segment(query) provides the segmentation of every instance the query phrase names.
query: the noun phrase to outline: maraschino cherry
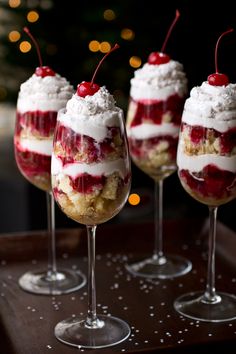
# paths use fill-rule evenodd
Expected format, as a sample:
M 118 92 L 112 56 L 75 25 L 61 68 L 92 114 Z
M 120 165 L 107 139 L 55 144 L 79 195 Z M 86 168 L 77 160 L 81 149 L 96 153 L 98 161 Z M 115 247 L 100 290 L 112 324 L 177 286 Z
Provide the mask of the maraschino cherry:
M 168 63 L 170 60 L 170 56 L 164 53 L 167 42 L 174 27 L 177 21 L 180 16 L 180 14 L 178 10 L 176 10 L 176 13 L 175 18 L 172 23 L 167 33 L 165 40 L 163 44 L 160 52 L 153 52 L 149 55 L 148 59 L 148 63 L 154 65 L 158 65 Z
M 43 66 L 42 63 L 42 59 L 40 51 L 39 46 L 36 40 L 30 32 L 28 28 L 26 27 L 24 27 L 24 31 L 26 32 L 33 42 L 36 48 L 37 53 L 39 61 L 39 67 L 36 68 L 35 73 L 36 75 L 41 77 L 43 78 L 47 76 L 55 76 L 55 72 L 48 66 Z
M 227 34 L 233 31 L 233 29 L 229 29 L 229 30 L 222 33 L 218 39 L 216 44 L 215 51 L 215 68 L 216 72 L 215 73 L 208 76 L 208 83 L 213 86 L 225 86 L 229 84 L 229 79 L 227 75 L 223 74 L 218 72 L 218 57 L 217 59 L 218 49 L 219 43 L 222 37 Z
M 119 44 L 115 44 L 113 48 L 111 48 L 109 52 L 108 51 L 100 61 L 97 66 L 92 78 L 91 82 L 86 82 L 84 81 L 77 86 L 77 95 L 81 97 L 91 96 L 93 95 L 99 90 L 100 86 L 95 83 L 94 82 L 95 77 L 98 71 L 98 70 L 105 59 L 110 53 L 119 48 Z

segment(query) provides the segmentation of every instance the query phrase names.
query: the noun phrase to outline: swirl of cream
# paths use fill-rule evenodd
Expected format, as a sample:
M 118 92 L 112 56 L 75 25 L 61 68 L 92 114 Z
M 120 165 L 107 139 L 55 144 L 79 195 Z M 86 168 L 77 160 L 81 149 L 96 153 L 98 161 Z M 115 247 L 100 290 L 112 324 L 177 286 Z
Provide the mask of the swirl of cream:
M 93 95 L 88 95 L 85 97 L 81 97 L 75 94 L 72 97 L 67 103 L 65 111 L 60 112 L 58 119 L 63 125 L 69 127 L 77 133 L 89 136 L 99 142 L 105 139 L 108 133 L 107 127 L 115 127 L 119 126 L 119 120 L 123 118 L 123 111 L 115 105 L 115 101 L 113 97 L 106 88 L 104 85 Z
M 144 64 L 142 68 L 135 71 L 134 74 L 134 78 L 131 79 L 131 89 L 130 96 L 134 99 L 155 99 L 164 100 L 169 96 L 176 93 L 182 96 L 186 95 L 187 91 L 187 80 L 185 72 L 183 70 L 183 65 L 177 61 L 171 60 L 169 62 L 164 64 L 158 65 L 154 65 L 147 63 Z
M 49 76 L 41 77 L 33 74 L 27 81 L 21 84 L 17 104 L 17 109 L 22 113 L 28 111 L 33 111 L 37 110 L 46 111 L 57 111 L 62 108 L 65 107 L 67 102 L 71 97 L 74 91 L 73 86 L 63 77 L 58 74 L 54 76 Z
M 88 115 L 92 115 L 101 114 L 108 111 L 112 111 L 116 110 L 115 103 L 115 101 L 113 97 L 106 88 L 107 87 L 103 86 L 93 95 L 88 95 L 84 97 L 80 97 L 79 95 L 75 94 L 73 96 L 71 100 L 69 100 L 66 107 L 68 114 L 79 115 L 77 114 Z
M 222 132 L 226 131 L 231 128 L 236 126 L 236 84 L 229 84 L 226 86 L 214 86 L 205 81 L 199 86 L 193 88 L 190 93 L 190 97 L 186 100 L 183 114 L 182 121 L 188 124 L 193 125 L 200 125 L 209 128 L 213 128 L 217 130 Z

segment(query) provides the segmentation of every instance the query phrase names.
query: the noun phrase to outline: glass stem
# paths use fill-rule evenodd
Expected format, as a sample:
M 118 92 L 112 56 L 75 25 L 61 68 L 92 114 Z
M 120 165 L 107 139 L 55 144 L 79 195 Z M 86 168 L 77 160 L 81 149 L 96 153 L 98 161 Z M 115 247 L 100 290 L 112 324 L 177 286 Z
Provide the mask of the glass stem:
M 55 208 L 54 199 L 52 193 L 53 192 L 47 192 L 47 211 L 48 231 L 48 262 L 47 279 L 51 281 L 55 281 L 57 278 L 56 251 L 55 234 Z
M 86 321 L 86 326 L 91 328 L 97 328 L 98 326 L 98 321 L 96 311 L 96 293 L 95 272 L 95 241 L 96 227 L 98 226 L 87 226 L 88 248 L 88 311 Z
M 213 206 L 209 206 L 209 235 L 208 256 L 208 261 L 207 278 L 207 282 L 205 292 L 203 296 L 203 302 L 210 303 L 215 303 L 219 301 L 219 297 L 217 295 L 216 297 L 215 282 L 215 246 L 216 234 L 217 212 L 218 208 Z
M 160 181 L 155 181 L 155 185 L 154 208 L 154 223 L 155 231 L 154 248 L 153 259 L 156 260 L 160 260 L 163 256 L 163 180 L 158 180 Z

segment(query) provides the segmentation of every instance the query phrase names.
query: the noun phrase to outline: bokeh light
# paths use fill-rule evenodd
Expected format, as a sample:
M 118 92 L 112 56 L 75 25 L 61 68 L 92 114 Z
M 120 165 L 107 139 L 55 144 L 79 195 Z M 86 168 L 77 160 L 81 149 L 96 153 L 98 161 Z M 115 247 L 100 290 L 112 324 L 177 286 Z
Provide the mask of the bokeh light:
M 21 35 L 18 31 L 14 30 L 10 32 L 9 33 L 8 35 L 9 41 L 14 42 L 16 42 L 20 39 Z
M 29 11 L 27 15 L 27 18 L 28 22 L 32 22 L 31 23 L 35 22 L 39 19 L 39 15 L 38 12 L 34 11 Z
M 128 200 L 129 204 L 133 205 L 134 206 L 138 205 L 140 202 L 140 196 L 138 194 L 134 193 L 132 193 L 131 195 L 130 193 Z
M 98 41 L 94 40 L 93 40 L 89 42 L 89 50 L 93 52 L 96 52 L 100 50 L 100 43 Z
M 129 60 L 129 63 L 131 67 L 135 68 L 139 68 L 141 66 L 142 62 L 140 57 L 136 56 L 132 56 Z
M 100 43 L 100 48 L 99 48 L 102 53 L 106 53 L 110 51 L 111 47 L 110 43 L 105 41 Z
M 31 46 L 30 42 L 26 41 L 22 41 L 19 46 L 19 48 L 22 53 L 26 53 L 30 51 L 31 50 Z
M 115 12 L 111 9 L 106 9 L 103 14 L 104 19 L 108 21 L 111 21 L 115 19 L 116 17 L 116 16 Z
M 121 38 L 125 40 L 133 40 L 135 36 L 135 35 L 134 31 L 128 28 L 124 28 L 123 30 L 122 28 L 121 34 Z
M 12 8 L 16 8 L 16 7 L 20 6 L 21 2 L 21 0 L 9 0 L 9 2 L 8 2 L 10 7 Z

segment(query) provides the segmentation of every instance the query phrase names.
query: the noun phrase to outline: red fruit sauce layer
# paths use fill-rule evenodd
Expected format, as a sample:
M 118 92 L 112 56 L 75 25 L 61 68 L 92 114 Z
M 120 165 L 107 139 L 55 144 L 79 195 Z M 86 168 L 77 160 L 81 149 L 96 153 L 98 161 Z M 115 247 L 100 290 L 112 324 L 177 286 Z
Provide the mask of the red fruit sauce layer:
M 71 129 L 62 125 L 58 125 L 54 138 L 54 142 L 59 142 L 64 152 L 65 156 L 56 156 L 62 160 L 63 165 L 77 161 L 83 162 L 85 161 L 90 163 L 97 162 L 103 160 L 109 154 L 115 151 L 115 147 L 113 142 L 114 136 L 119 133 L 119 128 L 108 128 L 108 137 L 103 140 L 102 142 L 98 142 L 89 136 L 81 135 L 75 132 Z M 77 159 L 74 157 L 77 156 Z
M 16 116 L 16 134 L 18 134 L 19 135 L 22 129 L 29 128 L 32 133 L 37 132 L 40 136 L 45 137 L 51 136 L 54 132 L 55 126 L 56 125 L 57 113 L 56 111 L 46 111 L 44 112 L 40 111 L 36 111 L 21 113 L 17 111 Z
M 151 120 L 155 124 L 162 124 L 162 118 L 164 114 L 170 112 L 172 116 L 171 122 L 176 125 L 180 125 L 185 99 L 185 97 L 181 97 L 177 94 L 169 96 L 166 100 L 162 101 L 156 100 L 138 100 L 130 99 L 131 103 L 136 104 L 137 106 L 135 114 L 133 119 L 131 123 L 131 127 L 136 126 L 141 124 L 143 120 Z
M 21 172 L 29 178 L 33 177 L 37 175 L 48 173 L 50 177 L 51 169 L 51 156 L 48 156 L 29 151 L 23 151 L 17 148 L 16 144 L 15 147 L 15 156 L 17 164 Z
M 163 135 L 163 136 L 146 139 L 141 140 L 141 139 L 136 140 L 136 139 L 129 138 L 129 146 L 131 155 L 140 158 L 145 158 L 150 151 L 161 142 L 165 142 L 167 141 L 169 145 L 167 150 L 168 150 L 169 155 L 170 153 L 172 159 L 176 159 L 177 147 L 178 143 L 178 139 L 168 135 Z
M 235 173 L 220 169 L 212 164 L 208 164 L 210 165 L 205 166 L 201 172 L 197 173 L 193 173 L 186 170 L 180 170 L 179 173 L 180 178 L 192 191 L 192 192 L 201 197 L 208 198 L 221 199 L 227 197 L 231 197 L 232 193 L 236 194 L 236 175 Z
M 183 123 L 181 127 L 181 131 L 182 131 L 188 127 L 189 127 L 190 137 L 192 143 L 196 145 L 202 143 L 204 138 L 205 141 L 209 135 L 210 136 L 215 139 L 219 138 L 220 150 L 223 154 L 231 153 L 232 151 L 236 146 L 236 127 L 232 128 L 227 131 L 222 133 L 216 130 L 211 128 L 207 128 L 200 126 L 189 126 L 188 124 L 184 123 Z
M 73 189 L 77 192 L 84 194 L 92 193 L 96 189 L 97 189 L 101 190 L 104 186 L 107 180 L 107 177 L 103 175 L 98 176 L 90 175 L 86 173 L 81 174 L 76 178 L 72 178 L 69 176 L 70 179 L 70 183 Z M 128 183 L 131 177 L 130 175 L 127 175 L 123 181 L 120 177 L 119 184 L 119 186 L 123 186 Z M 56 196 L 61 194 L 65 194 L 64 192 L 55 187 L 53 190 L 54 195 Z
M 94 176 L 84 173 L 75 178 L 68 177 L 70 178 L 70 183 L 73 189 L 77 192 L 85 194 L 91 193 L 96 189 L 102 189 L 106 181 L 106 177 L 102 175 L 100 176 Z M 63 192 L 56 187 L 52 190 L 55 195 L 60 194 L 64 194 L 64 192 Z

